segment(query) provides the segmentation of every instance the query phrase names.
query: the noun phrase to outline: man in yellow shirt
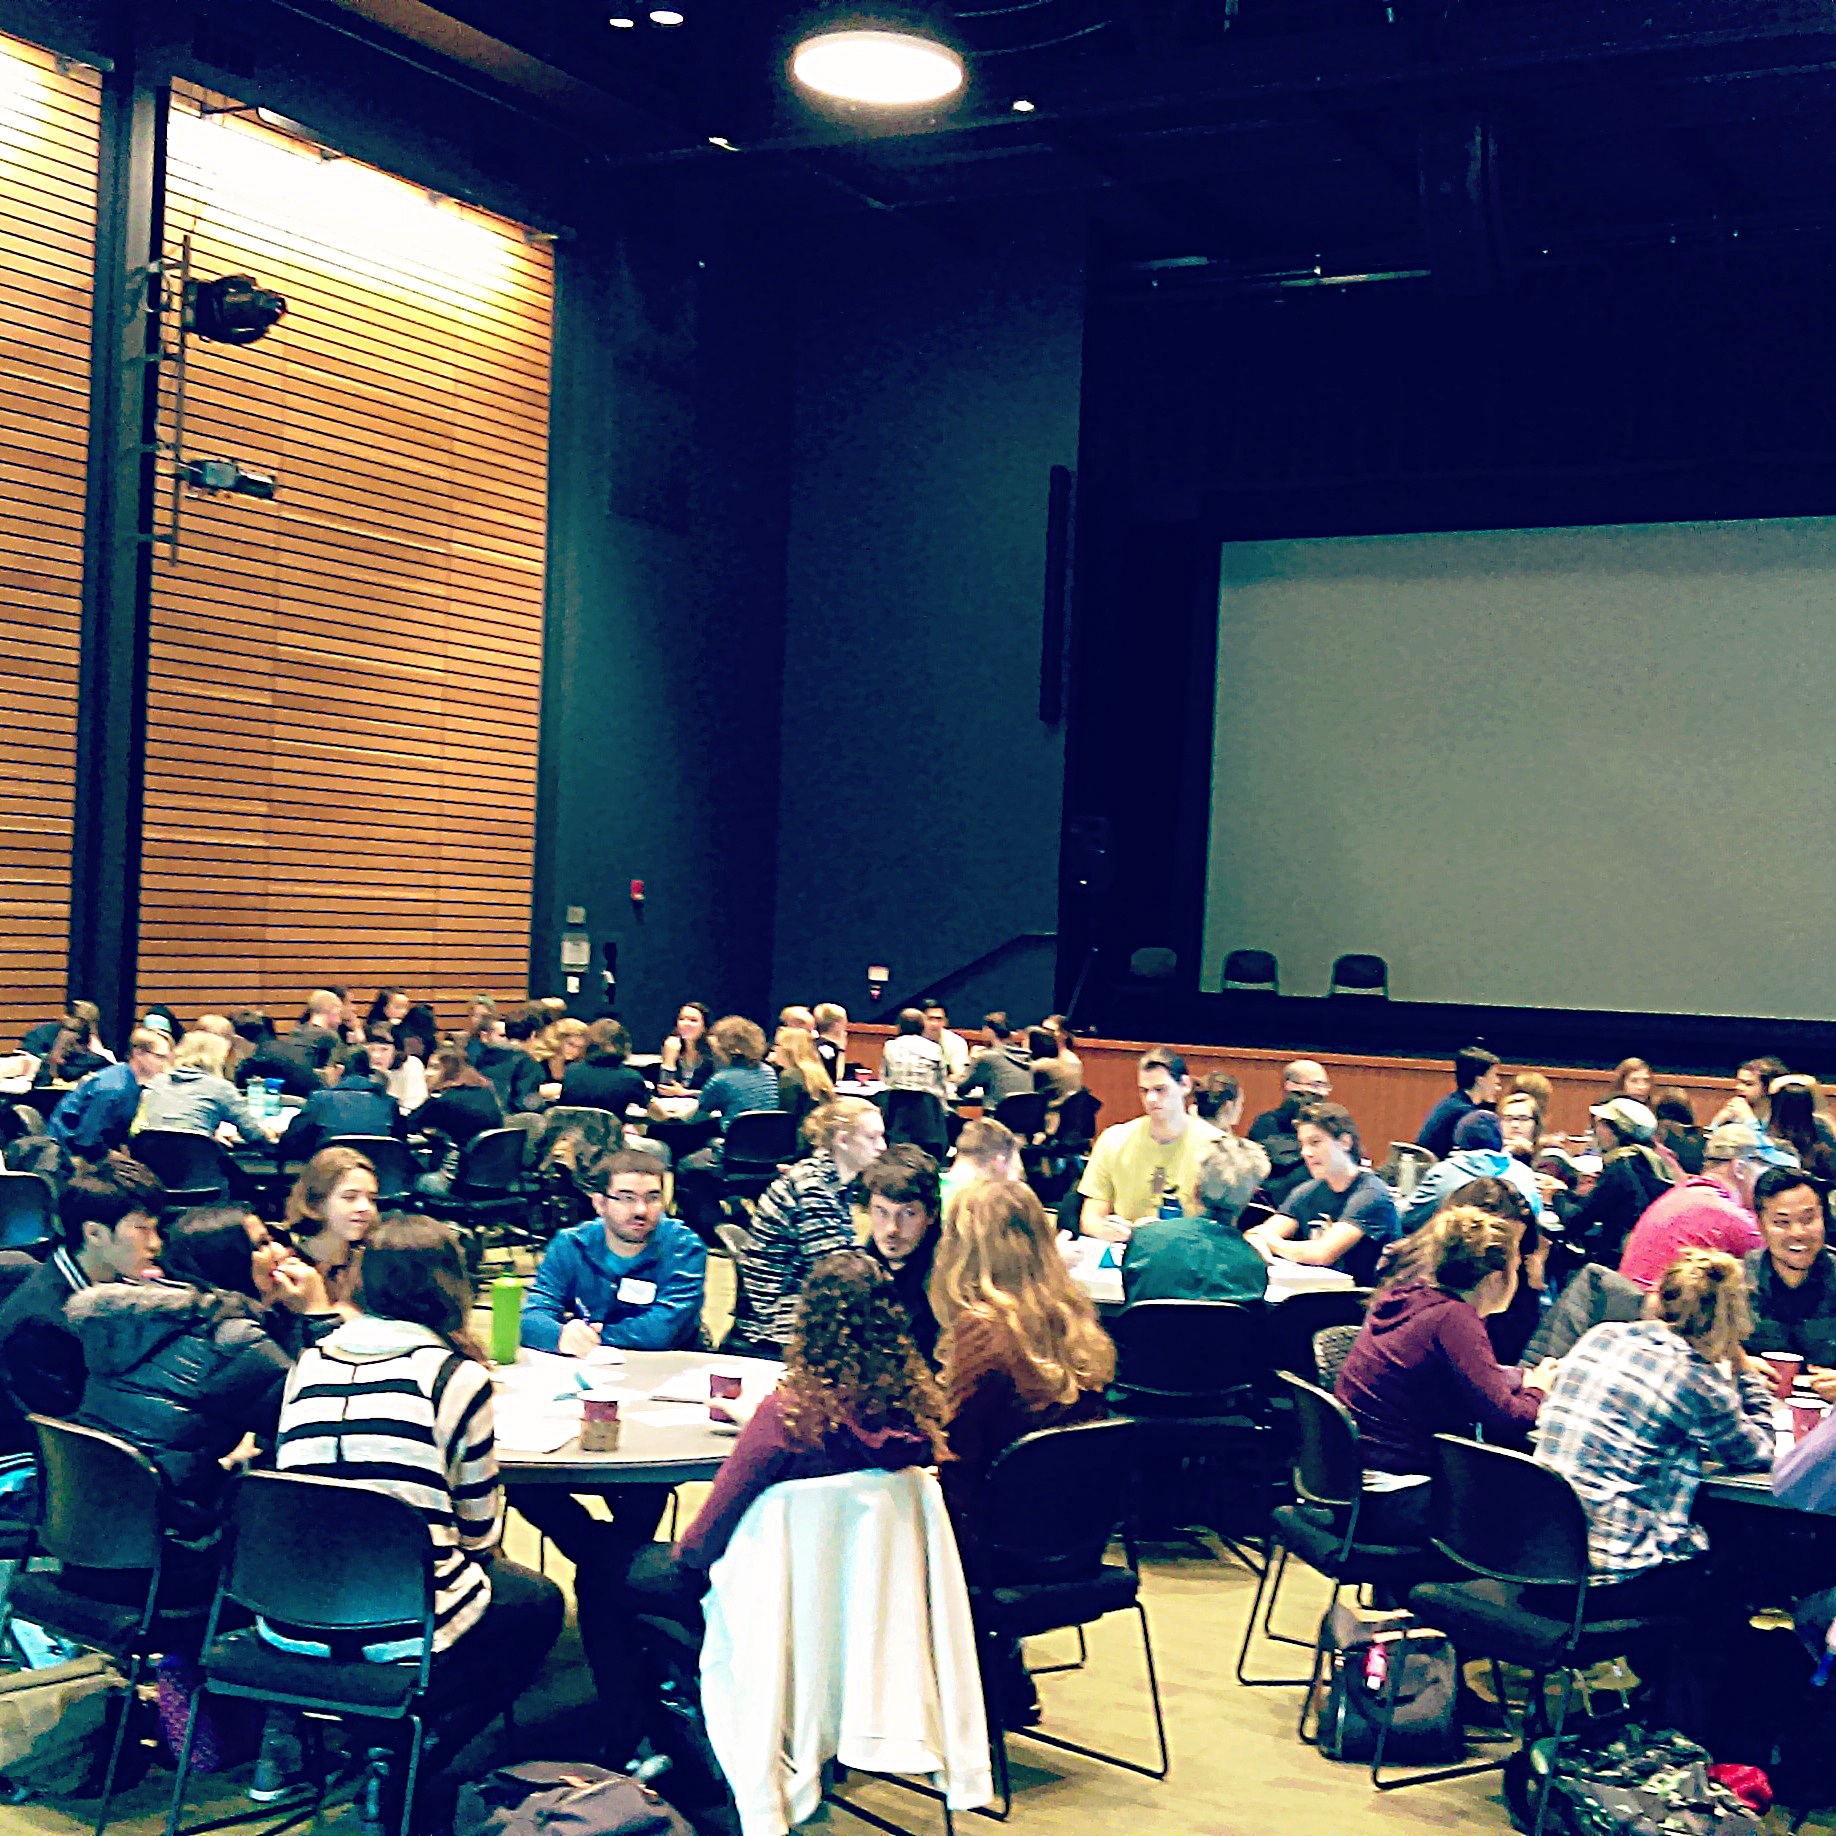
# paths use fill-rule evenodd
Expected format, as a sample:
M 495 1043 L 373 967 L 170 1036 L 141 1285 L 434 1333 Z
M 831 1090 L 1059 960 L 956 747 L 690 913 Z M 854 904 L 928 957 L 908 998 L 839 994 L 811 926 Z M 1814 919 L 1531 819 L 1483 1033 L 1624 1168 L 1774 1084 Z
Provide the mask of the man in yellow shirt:
M 1144 1116 L 1106 1129 L 1099 1135 L 1077 1191 L 1084 1200 L 1079 1224 L 1084 1234 L 1113 1241 L 1125 1240 L 1134 1224 L 1155 1218 L 1168 1191 L 1176 1193 L 1183 1215 L 1201 1215 L 1194 1188 L 1198 1172 L 1220 1132 L 1189 1109 L 1192 1081 L 1182 1056 L 1168 1047 L 1155 1047 L 1138 1060 L 1137 1083 Z

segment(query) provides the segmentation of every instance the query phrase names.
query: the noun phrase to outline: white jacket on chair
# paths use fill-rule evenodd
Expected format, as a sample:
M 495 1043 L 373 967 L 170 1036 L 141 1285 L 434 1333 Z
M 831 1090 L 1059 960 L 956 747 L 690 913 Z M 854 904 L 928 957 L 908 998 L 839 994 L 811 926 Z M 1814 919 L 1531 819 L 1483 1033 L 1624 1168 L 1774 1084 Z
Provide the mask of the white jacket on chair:
M 823 1766 L 831 1757 L 853 1770 L 929 1777 L 941 1787 L 952 1810 L 976 1808 L 992 1799 L 990 1761 L 975 1642 L 960 1558 L 936 1476 L 920 1467 L 781 1482 L 751 1504 L 710 1574 L 700 1675 L 707 1733 L 734 1795 L 744 1836 L 778 1836 L 813 1815 L 821 1799 Z

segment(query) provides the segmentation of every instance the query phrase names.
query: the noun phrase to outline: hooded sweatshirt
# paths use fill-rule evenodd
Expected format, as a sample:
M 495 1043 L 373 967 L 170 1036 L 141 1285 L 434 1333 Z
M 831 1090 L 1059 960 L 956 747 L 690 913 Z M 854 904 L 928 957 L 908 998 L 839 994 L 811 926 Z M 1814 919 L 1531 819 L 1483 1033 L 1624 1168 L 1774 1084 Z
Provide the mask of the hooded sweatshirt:
M 1478 1148 L 1464 1148 L 1455 1150 L 1429 1170 L 1413 1192 L 1402 1214 L 1402 1230 L 1410 1233 L 1423 1224 L 1461 1187 L 1481 1177 L 1497 1179 L 1511 1186 L 1529 1205 L 1533 1216 L 1541 1217 L 1545 1209 L 1539 1188 L 1529 1168 L 1502 1151 Z
M 1336 1382 L 1335 1396 L 1350 1412 L 1360 1432 L 1365 1467 L 1398 1474 L 1432 1474 L 1434 1467 L 1432 1440 L 1437 1433 L 1470 1434 L 1476 1424 L 1491 1439 L 1520 1444 L 1538 1415 L 1542 1393 L 1523 1387 L 1523 1371 L 1497 1365 L 1482 1317 L 1470 1302 L 1428 1282 L 1406 1282 L 1375 1300 Z

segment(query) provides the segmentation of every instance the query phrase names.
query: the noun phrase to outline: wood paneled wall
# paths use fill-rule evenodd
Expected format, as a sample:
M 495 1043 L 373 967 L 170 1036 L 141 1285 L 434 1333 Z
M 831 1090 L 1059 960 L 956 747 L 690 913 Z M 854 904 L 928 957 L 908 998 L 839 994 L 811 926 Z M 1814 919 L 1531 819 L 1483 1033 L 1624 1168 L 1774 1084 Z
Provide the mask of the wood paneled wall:
M 11 1040 L 27 1027 L 62 1010 L 66 994 L 75 782 L 101 87 L 97 73 L 10 39 L 0 39 L 0 402 L 0 1038 Z
M 511 992 L 527 985 L 539 718 L 553 263 L 549 245 L 513 226 L 281 135 L 207 97 L 180 94 L 170 124 L 166 254 L 176 264 L 187 236 L 194 279 L 244 273 L 288 299 L 286 319 L 256 345 L 191 344 L 182 449 L 188 459 L 231 458 L 279 478 L 276 501 L 182 490 L 178 555 L 155 550 L 139 982 L 141 1004 L 165 999 L 185 1014 L 255 1000 L 287 1015 L 316 984 L 403 985 L 452 1016 L 474 988 Z

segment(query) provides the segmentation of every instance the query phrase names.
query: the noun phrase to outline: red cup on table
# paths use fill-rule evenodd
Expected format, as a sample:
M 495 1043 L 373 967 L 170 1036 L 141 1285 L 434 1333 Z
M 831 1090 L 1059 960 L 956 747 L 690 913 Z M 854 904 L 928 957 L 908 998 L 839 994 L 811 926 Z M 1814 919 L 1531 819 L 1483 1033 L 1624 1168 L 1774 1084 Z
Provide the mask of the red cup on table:
M 741 1398 L 744 1383 L 740 1376 L 728 1373 L 710 1372 L 710 1397 L 709 1416 L 715 1421 L 730 1422 L 734 1419 L 730 1412 L 720 1405 Z
M 583 1452 L 615 1452 L 619 1445 L 621 1428 L 617 1398 L 587 1394 L 583 1400 L 583 1419 L 580 1443 Z
M 1821 1424 L 1829 1406 L 1820 1401 L 1804 1399 L 1793 1399 L 1789 1405 L 1792 1433 L 1794 1443 L 1802 1440 Z
M 1767 1351 L 1761 1354 L 1762 1360 L 1769 1370 L 1773 1389 L 1779 1398 L 1788 1398 L 1794 1383 L 1801 1374 L 1804 1362 L 1802 1356 L 1796 1353 Z

